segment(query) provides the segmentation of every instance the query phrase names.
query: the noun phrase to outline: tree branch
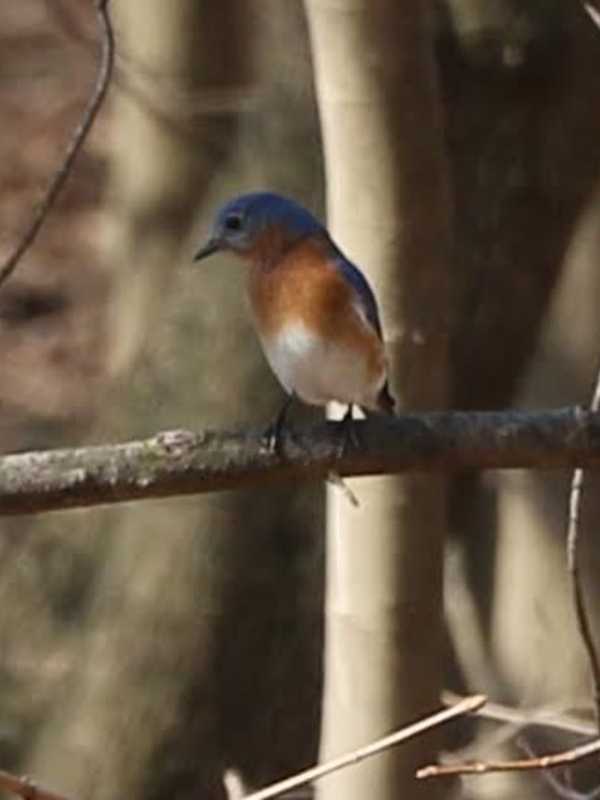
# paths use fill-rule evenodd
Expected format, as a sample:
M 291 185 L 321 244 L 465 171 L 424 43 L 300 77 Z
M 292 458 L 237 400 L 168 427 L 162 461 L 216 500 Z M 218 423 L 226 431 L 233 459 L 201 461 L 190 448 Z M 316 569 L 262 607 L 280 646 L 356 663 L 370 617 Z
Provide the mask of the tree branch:
M 488 701 L 483 707 L 474 712 L 478 717 L 510 725 L 516 728 L 531 727 L 541 727 L 551 729 L 565 733 L 593 737 L 596 733 L 596 729 L 593 724 L 566 714 L 551 710 L 515 708 Z M 443 691 L 441 700 L 447 705 L 454 705 L 465 698 L 451 691 Z
M 596 717 L 596 728 L 600 733 L 600 661 L 594 640 L 591 622 L 586 604 L 579 566 L 579 528 L 580 508 L 584 485 L 584 471 L 580 465 L 573 473 L 569 498 L 567 536 L 566 546 L 567 556 L 567 565 L 571 581 L 571 589 L 578 628 L 588 659 L 592 680 L 592 693 Z M 597 375 L 592 400 L 590 406 L 590 412 L 597 413 L 600 407 L 600 370 Z
M 543 770 L 572 764 L 595 755 L 600 752 L 600 740 L 597 739 L 577 746 L 571 749 L 557 753 L 524 759 L 501 761 L 479 761 L 451 764 L 426 766 L 418 770 L 416 777 L 422 779 L 463 775 L 477 775 L 495 772 Z
M 407 726 L 381 739 L 324 763 L 308 769 L 302 772 L 245 796 L 244 800 L 267 800 L 278 796 L 337 771 L 356 764 L 363 760 L 374 756 L 450 721 L 464 715 L 475 711 L 485 704 L 486 698 L 482 694 L 465 698 L 455 705 L 433 714 Z
M 26 800 L 69 800 L 65 796 L 47 789 L 37 784 L 27 777 L 19 776 L 0 770 L 0 789 L 5 792 L 15 794 Z
M 0 459 L 0 515 L 13 515 L 127 501 L 136 499 L 200 493 L 291 481 L 325 479 L 330 472 L 346 476 L 398 473 L 409 470 L 438 471 L 496 468 L 569 468 L 575 466 L 600 467 L 600 414 L 576 409 L 564 409 L 535 412 L 443 412 L 404 415 L 397 418 L 373 418 L 355 425 L 361 447 L 340 457 L 340 447 L 344 434 L 339 423 L 331 422 L 285 437 L 282 456 L 269 452 L 258 432 L 234 433 L 174 431 L 163 433 L 149 439 L 119 444 L 8 455 Z
M 584 1 L 583 6 L 584 8 L 594 23 L 600 29 L 600 12 L 590 3 Z
M 48 214 L 55 202 L 73 166 L 75 160 L 85 141 L 105 98 L 110 82 L 114 61 L 114 36 L 108 10 L 109 0 L 96 0 L 95 5 L 102 42 L 101 60 L 92 95 L 84 111 L 81 119 L 72 134 L 63 161 L 54 173 L 43 197 L 34 210 L 28 226 L 20 238 L 14 250 L 0 267 L 0 286 L 5 282 L 15 269 L 21 259 L 34 242 Z

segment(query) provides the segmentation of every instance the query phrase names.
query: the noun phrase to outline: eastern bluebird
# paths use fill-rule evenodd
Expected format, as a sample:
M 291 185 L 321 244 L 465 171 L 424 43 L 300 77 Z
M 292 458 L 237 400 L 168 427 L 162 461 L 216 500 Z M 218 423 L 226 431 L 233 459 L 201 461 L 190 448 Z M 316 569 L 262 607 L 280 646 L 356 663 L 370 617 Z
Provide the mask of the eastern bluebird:
M 276 448 L 291 399 L 296 396 L 306 403 L 320 406 L 334 400 L 349 406 L 343 421 L 352 427 L 352 405 L 378 412 L 393 413 L 394 401 L 389 390 L 382 332 L 375 295 L 363 273 L 344 256 L 321 223 L 310 213 L 296 202 L 274 193 L 258 192 L 237 196 L 218 211 L 209 241 L 195 254 L 196 261 L 220 250 L 231 251 L 249 263 L 248 292 L 255 324 L 266 358 L 288 396 L 271 430 L 270 441 Z

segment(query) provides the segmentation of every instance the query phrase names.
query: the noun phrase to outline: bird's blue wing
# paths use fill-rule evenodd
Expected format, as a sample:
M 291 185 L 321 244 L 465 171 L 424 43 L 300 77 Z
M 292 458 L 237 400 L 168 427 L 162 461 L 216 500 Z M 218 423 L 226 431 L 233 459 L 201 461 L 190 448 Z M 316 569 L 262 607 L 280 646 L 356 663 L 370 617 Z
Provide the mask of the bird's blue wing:
M 343 256 L 339 254 L 336 260 L 336 266 L 342 273 L 344 277 L 352 286 L 356 292 L 367 319 L 381 339 L 382 333 L 377 304 L 374 294 L 366 278 L 360 270 Z

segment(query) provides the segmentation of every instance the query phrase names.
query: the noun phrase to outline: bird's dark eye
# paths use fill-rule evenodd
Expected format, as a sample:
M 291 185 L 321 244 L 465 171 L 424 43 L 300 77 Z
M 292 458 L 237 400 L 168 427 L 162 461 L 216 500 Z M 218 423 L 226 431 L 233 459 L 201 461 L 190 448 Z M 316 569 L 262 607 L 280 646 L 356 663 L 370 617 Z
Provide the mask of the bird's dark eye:
M 228 215 L 225 219 L 224 224 L 225 228 L 230 231 L 239 231 L 242 227 L 242 216 L 236 213 L 233 213 Z

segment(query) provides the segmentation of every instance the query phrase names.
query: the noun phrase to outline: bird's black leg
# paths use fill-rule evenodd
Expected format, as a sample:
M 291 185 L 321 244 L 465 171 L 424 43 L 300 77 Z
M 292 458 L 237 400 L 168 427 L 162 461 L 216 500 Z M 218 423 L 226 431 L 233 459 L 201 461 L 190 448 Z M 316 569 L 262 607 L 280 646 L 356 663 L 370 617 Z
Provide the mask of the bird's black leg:
M 342 437 L 338 453 L 338 454 L 341 459 L 348 451 L 352 447 L 358 449 L 360 446 L 360 442 L 358 438 L 354 423 L 355 421 L 353 415 L 353 403 L 349 404 L 346 412 L 341 421 L 342 431 Z
M 275 419 L 265 433 L 265 439 L 269 450 L 280 455 L 282 451 L 282 443 L 281 438 L 285 428 L 285 424 L 288 411 L 293 399 L 293 394 L 289 394 L 286 398 Z

